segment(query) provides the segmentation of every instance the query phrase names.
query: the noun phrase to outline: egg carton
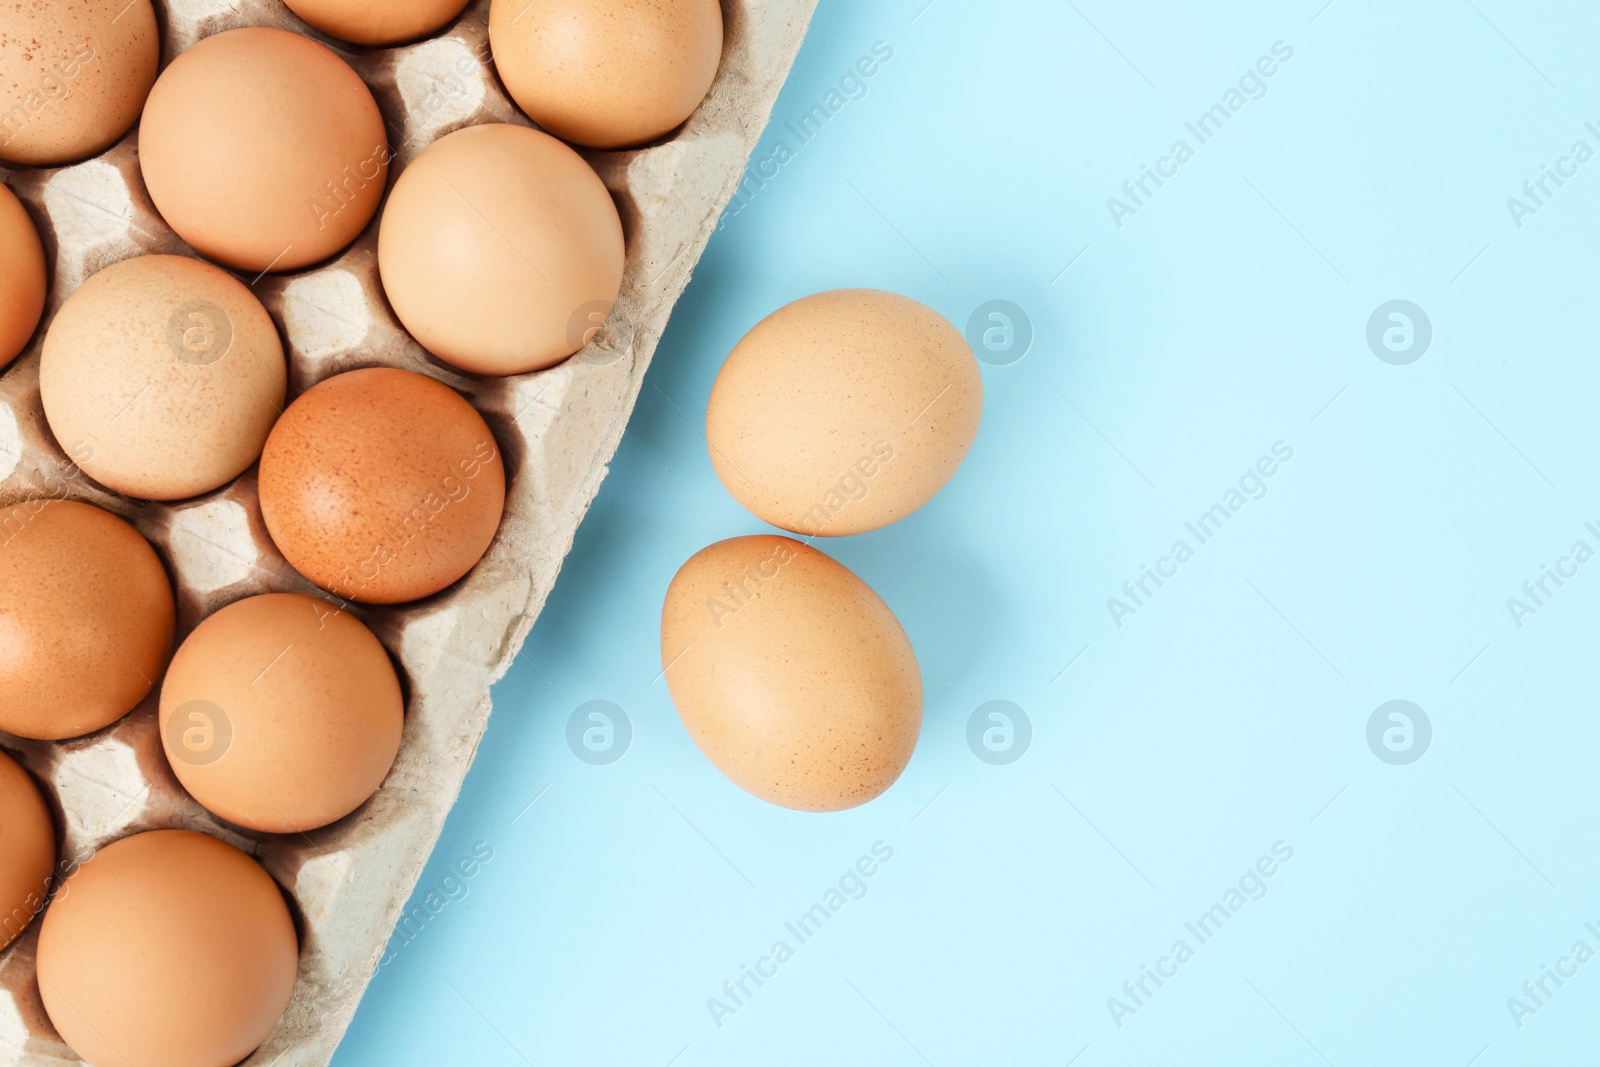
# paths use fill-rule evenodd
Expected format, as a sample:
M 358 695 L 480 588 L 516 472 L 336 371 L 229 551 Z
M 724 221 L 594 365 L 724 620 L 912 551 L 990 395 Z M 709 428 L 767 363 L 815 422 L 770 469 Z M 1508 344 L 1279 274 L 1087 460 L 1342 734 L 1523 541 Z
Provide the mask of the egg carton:
M 330 1061 L 442 828 L 488 722 L 491 684 L 506 672 L 541 608 L 620 440 L 668 316 L 735 190 L 807 29 L 817 0 L 723 0 L 726 31 L 722 65 L 709 96 L 675 136 L 640 150 L 585 153 L 617 200 L 627 238 L 627 268 L 611 322 L 574 359 L 546 371 L 503 379 L 469 378 L 430 356 L 399 326 L 377 278 L 377 218 L 352 246 L 327 264 L 291 275 L 242 276 L 270 312 L 286 345 L 291 396 L 336 373 L 380 364 L 429 374 L 464 393 L 493 427 L 508 469 L 505 517 L 492 547 L 471 574 L 440 595 L 405 606 L 351 608 L 396 657 L 408 698 L 403 743 L 391 773 L 367 804 L 334 825 L 296 836 L 259 835 L 221 822 L 187 796 L 165 761 L 157 728 L 155 692 L 119 723 L 83 739 L 47 744 L 0 735 L 0 742 L 45 784 L 62 839 L 58 879 L 106 843 L 143 830 L 176 826 L 210 833 L 255 855 L 293 898 L 303 948 L 295 996 L 275 1032 L 246 1063 L 260 1067 L 320 1067 Z M 193 254 L 156 213 L 139 174 L 136 131 L 95 159 L 55 169 L 0 169 L 39 225 L 53 267 L 45 321 L 26 351 L 0 374 L 0 506 L 43 495 L 83 500 L 121 515 L 155 545 L 175 583 L 180 641 L 207 615 L 236 600 L 268 591 L 319 592 L 284 561 L 262 525 L 254 468 L 220 491 L 167 506 L 106 492 L 75 466 L 54 440 L 44 417 L 38 383 L 42 335 L 62 303 L 85 279 L 116 261 L 151 253 Z M 475 0 L 449 28 L 425 41 L 394 49 L 355 49 L 311 30 L 275 0 L 157 0 L 164 64 L 202 37 L 245 26 L 276 26 L 308 34 L 343 55 L 371 87 L 390 127 L 393 179 L 426 145 L 459 128 L 486 122 L 530 123 L 511 103 L 489 62 L 488 0 Z M 0 1063 L 40 1067 L 81 1062 L 56 1034 L 42 1007 L 35 978 L 37 922 L 0 957 Z

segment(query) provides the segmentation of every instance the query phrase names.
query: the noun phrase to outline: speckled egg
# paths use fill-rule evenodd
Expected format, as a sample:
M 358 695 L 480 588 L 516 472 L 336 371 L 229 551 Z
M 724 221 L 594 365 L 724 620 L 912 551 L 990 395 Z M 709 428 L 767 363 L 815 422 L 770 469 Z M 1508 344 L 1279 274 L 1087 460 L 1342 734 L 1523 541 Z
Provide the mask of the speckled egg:
M 712 465 L 729 492 L 756 516 L 780 528 L 807 535 L 836 536 L 874 530 L 901 519 L 929 501 L 955 473 L 976 439 L 982 410 L 982 382 L 977 360 L 960 332 L 937 313 L 910 298 L 874 290 L 836 290 L 807 297 L 778 310 L 754 327 L 736 346 L 717 376 L 707 408 L 706 431 Z
M 176 500 L 213 490 L 233 480 L 255 461 L 284 402 L 286 383 L 285 355 L 272 319 L 248 288 L 221 269 L 188 257 L 157 255 L 124 260 L 93 275 L 63 304 L 47 331 L 40 367 L 40 390 L 47 419 L 60 445 L 88 475 L 117 492 L 152 500 Z
M 160 47 L 156 16 L 150 0 L 10 0 L 0 21 L 0 161 L 36 166 L 55 166 L 84 159 L 113 145 L 138 118 L 156 76 Z
M 186 830 L 158 830 L 125 837 L 97 851 L 65 881 L 42 921 L 37 954 L 38 990 L 51 1022 L 70 1048 L 94 1067 L 225 1067 L 239 1063 L 268 1037 L 288 1005 L 297 973 L 299 947 L 294 923 L 279 886 L 258 863 L 239 850 L 210 836 Z
M 490 35 L 496 67 L 513 99 L 536 123 L 565 140 L 594 148 L 617 148 L 642 144 L 664 136 L 688 119 L 707 93 L 717 73 L 723 45 L 723 21 L 719 0 L 493 0 L 490 10 Z
M 207 618 L 179 647 L 162 685 L 159 716 L 163 746 L 173 771 L 190 794 L 207 809 L 237 825 L 269 833 L 296 833 L 322 827 L 351 813 L 372 794 L 390 769 L 399 748 L 404 720 L 400 683 L 385 648 L 362 623 L 333 603 L 301 594 L 267 594 L 236 601 Z
M 286 6 L 312 26 L 334 37 L 367 46 L 386 46 L 414 40 L 432 33 L 446 25 L 465 8 L 467 0 L 285 0 Z
M 186 49 L 164 70 L 150 94 L 139 129 L 139 163 L 151 198 L 167 223 L 198 252 L 230 267 L 255 272 L 296 270 L 330 257 L 351 243 L 373 216 L 385 190 L 390 152 L 383 117 L 370 91 L 349 64 L 325 46 L 299 34 L 273 28 L 249 27 L 215 34 Z
M 133 527 L 106 511 L 76 501 L 37 499 L 0 511 L 0 670 L 0 729 L 23 737 L 52 740 L 76 737 L 103 728 L 128 713 L 152 690 L 171 656 L 176 609 L 171 584 L 155 551 Z
M 520 374 L 554 365 L 578 351 L 596 320 L 610 310 L 620 291 L 625 255 L 623 230 L 614 201 L 594 170 L 568 146 L 542 132 L 508 124 L 485 124 L 456 131 L 428 147 L 403 171 L 384 210 L 379 234 L 379 268 L 384 291 L 405 328 L 435 356 L 463 370 L 486 375 Z
M 484 420 L 460 394 L 432 378 L 398 369 L 372 368 L 342 373 L 317 384 L 290 405 L 270 435 L 259 466 L 259 490 L 263 519 L 275 543 L 292 565 L 319 586 L 347 599 L 371 603 L 401 603 L 439 592 L 464 576 L 484 554 L 496 533 L 504 506 L 505 471 L 496 440 Z
M 40 237 L 26 209 L 8 187 L 0 183 L 0 247 L 6 250 L 0 261 L 0 368 L 6 366 L 26 347 L 39 323 L 47 295 L 47 277 L 44 250 Z
M 44 907 L 56 857 L 56 840 L 52 817 L 36 783 L 24 769 L 4 752 L 0 752 L 0 951 L 21 934 Z
M 886 604 L 854 573 L 824 554 L 787 537 L 764 535 L 733 538 L 707 547 L 684 564 L 669 585 L 662 616 L 661 656 L 670 695 L 690 736 L 712 763 L 739 787 L 774 804 L 805 811 L 833 811 L 860 805 L 885 792 L 907 766 L 920 733 L 923 688 L 912 644 Z

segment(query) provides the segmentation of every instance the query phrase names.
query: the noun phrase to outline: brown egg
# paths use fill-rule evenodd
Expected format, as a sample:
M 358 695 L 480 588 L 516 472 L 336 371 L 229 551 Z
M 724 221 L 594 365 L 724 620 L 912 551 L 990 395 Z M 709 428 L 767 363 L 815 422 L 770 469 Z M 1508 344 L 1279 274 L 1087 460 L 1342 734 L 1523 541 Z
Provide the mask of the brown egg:
M 39 323 L 45 304 L 47 289 L 46 263 L 42 242 L 29 214 L 9 188 L 0 183 L 0 247 L 7 251 L 0 258 L 0 367 L 6 366 L 26 347 Z
M 163 745 L 176 776 L 200 804 L 221 817 L 249 829 L 273 833 L 301 832 L 324 826 L 352 812 L 374 792 L 391 767 L 399 747 L 404 720 L 400 684 L 384 647 L 360 621 L 324 600 L 298 594 L 266 594 L 235 602 L 207 618 L 180 646 L 162 684 L 160 722 Z
M 23 768 L 4 753 L 0 751 L 0 951 L 16 938 L 44 907 L 56 857 L 56 837 L 50 812 L 35 782 Z
M 172 652 L 176 608 L 170 583 L 156 552 L 132 526 L 99 508 L 73 501 L 40 499 L 0 510 L 0 671 L 0 729 L 22 737 L 51 740 L 75 737 L 103 728 L 130 712 L 153 688 Z
M 204 255 L 235 268 L 254 272 L 294 270 L 333 256 L 356 238 L 375 212 L 384 191 L 390 154 L 382 115 L 370 91 L 346 62 L 324 46 L 289 31 L 252 27 L 220 33 L 189 47 L 165 70 L 150 93 L 139 130 L 140 166 L 154 205 L 177 234 Z
M 362 45 L 383 46 L 414 40 L 440 29 L 464 9 L 468 0 L 285 0 L 285 4 L 298 16 L 314 27 L 332 36 Z
M 186 830 L 156 830 L 121 839 L 99 850 L 67 879 L 43 919 L 37 954 L 38 984 L 44 1007 L 63 1040 L 93 1067 L 226 1067 L 240 1062 L 269 1036 L 289 1003 L 298 967 L 297 933 L 281 890 L 267 872 L 244 852 L 206 835 Z
M 233 480 L 256 460 L 285 400 L 286 366 L 282 346 L 271 318 L 249 289 L 224 271 L 192 258 L 156 254 L 123 261 L 96 273 L 69 298 L 51 322 L 43 348 L 39 379 L 43 405 L 55 438 L 87 474 L 113 490 L 145 499 L 176 500 L 213 490 Z
M 434 355 L 462 369 L 488 375 L 519 374 L 557 364 L 580 349 L 597 313 L 608 313 L 620 290 L 624 261 L 624 237 L 616 207 L 600 178 L 572 149 L 544 133 L 513 125 L 487 124 L 456 131 L 427 148 L 402 173 L 385 208 L 380 230 L 379 263 L 383 288 L 402 324 Z
M 719 0 L 493 0 L 490 10 L 490 34 L 496 68 L 514 100 L 539 125 L 566 140 L 596 148 L 620 148 L 659 139 L 684 122 L 705 97 L 717 73 L 723 45 L 723 21 Z
M 678 572 L 668 589 L 662 616 L 661 653 L 670 695 L 690 736 L 713 764 L 738 786 L 768 802 L 804 811 L 835 811 L 863 804 L 885 791 L 907 766 L 920 732 L 923 690 L 914 651 L 902 628 L 883 601 L 855 574 L 829 557 L 790 538 L 766 535 L 725 539 L 697 553 Z
M 276 545 L 292 565 L 312 581 L 344 598 L 371 603 L 395 603 L 417 599 L 442 590 L 464 576 L 479 560 L 495 536 L 504 505 L 505 473 L 496 442 L 485 421 L 460 394 L 429 377 L 397 369 L 371 368 L 340 374 L 319 383 L 290 405 L 270 435 L 260 463 L 259 490 L 263 518 Z
M 56 166 L 92 156 L 114 144 L 137 121 L 157 72 L 160 44 L 155 13 L 150 0 L 11 0 L 0 23 L 0 160 L 35 166 Z
M 709 400 L 706 431 L 713 465 L 728 491 L 756 516 L 780 528 L 811 535 L 835 536 L 874 530 L 899 520 L 929 501 L 957 470 L 975 440 L 982 411 L 982 382 L 977 362 L 962 334 L 936 312 L 906 297 L 873 290 L 837 290 L 803 298 L 770 315 L 741 339 L 720 370 Z

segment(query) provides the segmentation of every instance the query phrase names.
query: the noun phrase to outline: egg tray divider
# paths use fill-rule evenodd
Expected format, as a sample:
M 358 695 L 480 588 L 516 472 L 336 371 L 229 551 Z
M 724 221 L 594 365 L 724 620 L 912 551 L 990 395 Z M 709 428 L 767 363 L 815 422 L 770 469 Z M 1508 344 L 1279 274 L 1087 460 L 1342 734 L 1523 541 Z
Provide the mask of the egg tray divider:
M 722 66 L 709 96 L 674 137 L 641 150 L 585 153 L 617 200 L 627 238 L 627 267 L 613 321 L 574 359 L 546 371 L 504 379 L 470 379 L 428 355 L 400 326 L 380 290 L 376 256 L 378 218 L 335 260 L 303 272 L 253 281 L 286 346 L 291 397 L 332 374 L 378 364 L 426 373 L 462 391 L 491 424 L 507 465 L 508 490 L 504 520 L 489 552 L 468 576 L 443 593 L 412 605 L 349 608 L 378 635 L 397 662 L 408 699 L 398 761 L 378 792 L 354 814 L 329 827 L 296 836 L 257 835 L 223 823 L 199 807 L 176 781 L 161 750 L 154 692 L 126 719 L 89 737 L 55 744 L 0 736 L 0 742 L 45 784 L 61 837 L 61 870 L 115 839 L 153 828 L 178 827 L 208 832 L 255 855 L 293 897 L 303 950 L 293 999 L 277 1029 L 247 1062 L 254 1067 L 321 1067 L 330 1061 L 440 833 L 488 723 L 491 684 L 505 673 L 540 611 L 616 449 L 671 311 L 738 184 L 808 27 L 817 0 L 722 0 L 726 27 Z M 52 438 L 37 387 L 42 336 L 56 310 L 86 278 L 116 261 L 153 252 L 195 255 L 157 215 L 139 176 L 136 129 L 103 155 L 65 168 L 0 170 L 40 226 L 53 267 L 45 321 L 27 350 L 0 374 L 0 506 L 44 495 L 84 500 L 124 517 L 155 545 L 175 583 L 180 641 L 206 616 L 237 599 L 273 590 L 318 593 L 275 550 L 260 517 L 254 468 L 222 490 L 173 505 L 140 502 L 105 491 L 75 467 Z M 305 32 L 345 57 L 370 86 L 389 125 L 393 178 L 427 145 L 457 128 L 487 122 L 531 123 L 514 108 L 488 61 L 488 0 L 476 0 L 443 34 L 400 49 L 356 49 L 308 29 L 275 0 L 157 0 L 165 67 L 182 49 L 211 34 L 253 24 Z M 39 921 L 0 956 L 0 1063 L 45 1067 L 81 1062 L 60 1040 L 42 1009 L 34 972 Z

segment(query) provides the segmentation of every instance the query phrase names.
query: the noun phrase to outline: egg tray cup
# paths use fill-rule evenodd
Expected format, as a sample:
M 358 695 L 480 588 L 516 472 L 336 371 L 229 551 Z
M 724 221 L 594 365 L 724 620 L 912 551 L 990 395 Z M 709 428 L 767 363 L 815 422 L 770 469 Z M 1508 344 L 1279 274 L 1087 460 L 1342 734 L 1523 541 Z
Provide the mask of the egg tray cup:
M 543 372 L 501 379 L 469 378 L 431 357 L 402 329 L 382 293 L 377 270 L 377 217 L 352 246 L 326 264 L 291 275 L 242 276 L 272 315 L 286 344 L 291 397 L 332 374 L 378 364 L 429 374 L 463 392 L 493 427 L 507 466 L 508 490 L 504 518 L 492 547 L 470 574 L 441 594 L 405 606 L 348 608 L 378 635 L 397 663 L 408 700 L 399 758 L 378 792 L 356 812 L 333 825 L 301 835 L 260 835 L 223 823 L 192 801 L 169 769 L 158 734 L 155 691 L 119 723 L 85 738 L 49 744 L 0 735 L 0 740 L 45 786 L 61 838 L 57 880 L 113 839 L 170 826 L 208 832 L 255 855 L 291 896 L 303 948 L 294 997 L 274 1033 L 247 1062 L 258 1067 L 320 1067 L 330 1061 L 442 829 L 488 723 L 491 684 L 505 673 L 538 615 L 621 438 L 661 333 L 746 166 L 808 27 L 817 0 L 723 0 L 726 34 L 721 68 L 706 100 L 676 134 L 644 149 L 585 153 L 617 200 L 627 238 L 627 269 L 612 320 L 577 357 Z M 222 490 L 168 506 L 106 492 L 77 468 L 50 434 L 39 395 L 39 350 L 52 316 L 85 279 L 114 262 L 149 253 L 196 254 L 161 221 L 139 177 L 136 130 L 97 158 L 58 169 L 0 169 L 39 225 L 53 269 L 44 323 L 24 353 L 0 374 L 0 506 L 45 496 L 83 500 L 123 516 L 156 546 L 175 584 L 180 642 L 202 619 L 232 601 L 270 591 L 320 592 L 283 561 L 262 524 L 254 468 Z M 245 26 L 275 26 L 305 33 L 343 55 L 372 89 L 388 123 L 392 150 L 390 181 L 427 145 L 457 129 L 490 121 L 532 125 L 511 103 L 488 60 L 488 0 L 475 0 L 445 32 L 395 49 L 358 49 L 312 31 L 275 0 L 156 0 L 165 64 L 202 37 Z M 34 972 L 39 921 L 0 956 L 0 1063 L 42 1067 L 80 1061 L 56 1034 L 43 1009 Z

